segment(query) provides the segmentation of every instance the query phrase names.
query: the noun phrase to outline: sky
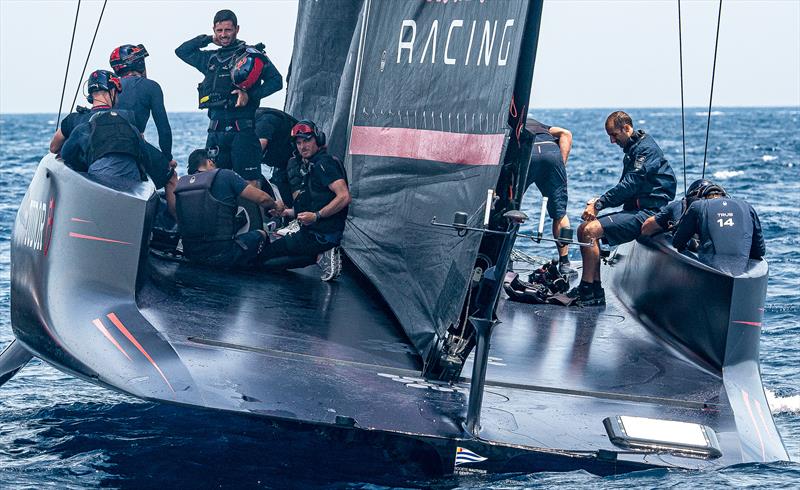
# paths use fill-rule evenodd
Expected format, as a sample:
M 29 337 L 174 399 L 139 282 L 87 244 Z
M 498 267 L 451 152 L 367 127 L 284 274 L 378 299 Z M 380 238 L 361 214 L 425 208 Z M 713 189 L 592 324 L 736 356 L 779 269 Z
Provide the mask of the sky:
M 680 106 L 680 85 L 677 0 L 545 0 L 534 78 L 531 108 L 623 108 Z M 87 69 L 108 68 L 108 55 L 117 45 L 143 43 L 151 55 L 147 58 L 148 76 L 162 84 L 168 112 L 196 111 L 196 86 L 202 78 L 199 72 L 179 60 L 173 52 L 180 43 L 199 34 L 210 33 L 213 14 L 224 7 L 236 11 L 241 27 L 239 37 L 251 43 L 264 42 L 271 60 L 285 76 L 291 56 L 297 5 L 296 0 L 222 1 L 109 0 Z M 714 92 L 714 106 L 800 106 L 800 0 L 724 0 Z M 55 113 L 58 107 L 77 0 L 0 0 L 0 113 Z M 711 79 L 717 11 L 717 0 L 686 0 L 682 2 L 685 100 L 687 106 L 707 106 Z M 64 105 L 66 109 L 84 75 L 80 74 L 103 2 L 97 0 L 82 1 Z M 263 100 L 261 105 L 282 108 L 286 92 L 281 91 Z

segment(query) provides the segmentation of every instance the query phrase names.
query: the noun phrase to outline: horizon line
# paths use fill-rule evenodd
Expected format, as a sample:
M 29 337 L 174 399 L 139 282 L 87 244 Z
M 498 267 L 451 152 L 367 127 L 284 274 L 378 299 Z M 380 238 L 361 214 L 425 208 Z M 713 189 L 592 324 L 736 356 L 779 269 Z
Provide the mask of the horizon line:
M 723 109 L 795 109 L 800 111 L 800 104 L 798 105 L 743 105 L 715 106 L 711 108 L 711 111 Z M 584 106 L 580 107 L 538 107 L 537 110 L 598 110 L 602 109 L 611 110 L 619 110 L 618 106 Z M 5 115 L 57 115 L 57 112 L 25 112 L 11 111 L 5 112 L 0 109 L 0 116 Z M 681 106 L 629 106 L 629 109 L 637 110 L 642 109 L 674 109 L 679 110 Z M 185 111 L 167 111 L 168 114 L 202 114 L 204 111 L 200 109 Z M 708 111 L 707 106 L 685 106 L 684 110 L 694 110 L 698 109 Z M 529 108 L 529 113 L 535 109 Z M 71 112 L 62 112 L 62 114 L 68 114 Z

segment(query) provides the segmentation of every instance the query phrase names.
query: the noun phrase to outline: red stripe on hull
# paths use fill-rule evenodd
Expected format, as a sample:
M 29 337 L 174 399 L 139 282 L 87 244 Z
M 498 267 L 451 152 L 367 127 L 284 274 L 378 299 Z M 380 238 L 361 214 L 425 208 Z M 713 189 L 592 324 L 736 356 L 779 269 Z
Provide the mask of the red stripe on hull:
M 95 326 L 121 353 L 130 361 L 132 360 L 125 350 L 122 347 L 113 337 L 110 333 L 102 323 L 99 318 L 92 321 Z
M 81 234 L 72 232 L 68 232 L 70 237 L 102 242 L 120 244 L 131 245 L 131 243 L 123 241 L 116 240 L 100 237 L 88 235 Z
M 742 324 L 752 326 L 761 327 L 763 323 L 759 322 L 739 321 L 733 321 L 733 323 Z
M 363 155 L 402 158 L 433 161 L 455 164 L 474 165 L 499 165 L 505 138 L 505 134 L 469 134 L 417 129 L 353 126 L 350 140 L 349 153 L 353 155 Z
M 116 315 L 116 314 L 112 312 L 107 315 L 109 319 L 117 328 L 148 360 L 158 372 L 170 389 L 174 394 L 174 390 L 162 371 L 157 364 L 131 333 L 122 323 Z

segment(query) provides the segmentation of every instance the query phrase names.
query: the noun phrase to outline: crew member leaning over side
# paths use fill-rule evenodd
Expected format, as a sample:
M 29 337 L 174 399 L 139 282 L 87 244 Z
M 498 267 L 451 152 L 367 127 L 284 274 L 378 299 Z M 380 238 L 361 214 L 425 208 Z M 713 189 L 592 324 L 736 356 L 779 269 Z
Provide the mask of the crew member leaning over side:
M 103 70 L 95 70 L 90 76 L 87 83 L 89 94 L 93 107 L 88 120 L 80 124 L 72 130 L 62 149 L 62 156 L 66 165 L 79 172 L 86 172 L 109 186 L 124 186 L 143 181 L 148 174 L 157 188 L 164 188 L 169 212 L 174 215 L 175 204 L 174 191 L 177 178 L 166 157 L 155 147 L 145 142 L 137 128 L 131 122 L 132 114 L 127 111 L 119 111 L 115 110 L 118 94 L 123 90 L 120 80 L 110 72 Z
M 251 201 L 265 209 L 273 209 L 277 214 L 284 210 L 283 203 L 275 201 L 263 191 L 247 184 L 239 175 L 229 169 L 217 169 L 206 150 L 198 149 L 191 153 L 188 162 L 188 174 L 179 179 L 176 191 L 178 224 L 182 239 L 184 255 L 192 261 L 218 267 L 235 268 L 255 266 L 267 240 L 267 234 L 262 230 L 253 230 L 236 236 L 237 227 L 236 218 L 238 197 Z
M 319 261 L 323 271 L 321 278 L 325 281 L 334 280 L 341 273 L 341 258 L 338 246 L 342 238 L 351 197 L 342 163 L 327 153 L 325 146 L 325 136 L 312 121 L 302 120 L 294 126 L 291 133 L 296 142 L 297 154 L 289 163 L 288 170 L 294 198 L 294 207 L 285 211 L 283 216 L 296 217 L 301 226 L 298 231 L 271 243 L 264 251 L 264 260 L 282 257 L 292 257 L 300 259 L 292 267 L 306 266 L 315 263 L 319 254 L 323 254 Z
M 203 73 L 205 78 L 198 88 L 201 109 L 207 109 L 210 120 L 206 148 L 217 147 L 221 150 L 216 163 L 221 168 L 232 169 L 254 186 L 258 187 L 260 176 L 261 147 L 254 131 L 255 112 L 262 98 L 282 89 L 282 76 L 262 51 L 263 45 L 252 47 L 237 39 L 239 28 L 235 14 L 229 10 L 222 10 L 216 13 L 213 22 L 213 35 L 200 35 L 184 43 L 175 50 L 177 56 Z M 212 42 L 221 48 L 214 50 L 201 50 Z
M 675 231 L 673 244 L 679 251 L 683 251 L 694 234 L 699 236 L 698 256 L 721 255 L 753 259 L 761 259 L 766 253 L 765 244 L 758 215 L 750 204 L 743 200 L 729 197 L 722 187 L 709 181 L 698 190 L 698 199 L 690 205 Z
M 163 92 L 159 84 L 147 77 L 147 72 L 144 58 L 150 55 L 142 44 L 134 45 L 126 44 L 114 49 L 110 56 L 110 64 L 116 75 L 120 77 L 123 89 L 119 97 L 117 108 L 123 110 L 130 110 L 134 115 L 134 124 L 140 132 L 144 133 L 151 113 L 157 129 L 160 150 L 169 161 L 172 168 L 176 166 L 172 153 L 172 133 L 164 102 Z
M 704 185 L 711 182 L 704 179 L 698 179 L 689 185 L 685 195 L 682 199 L 671 202 L 662 208 L 653 216 L 648 217 L 644 222 L 641 228 L 641 235 L 650 236 L 662 232 L 668 232 L 673 231 L 688 208 L 694 201 L 698 199 L 698 190 Z

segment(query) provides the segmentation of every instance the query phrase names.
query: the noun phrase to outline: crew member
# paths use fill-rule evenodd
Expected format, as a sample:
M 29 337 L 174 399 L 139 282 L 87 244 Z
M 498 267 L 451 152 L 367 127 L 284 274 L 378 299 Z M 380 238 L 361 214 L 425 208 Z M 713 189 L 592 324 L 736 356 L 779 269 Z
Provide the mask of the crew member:
M 123 89 L 119 96 L 117 108 L 123 110 L 130 110 L 134 115 L 134 124 L 140 133 L 144 133 L 151 113 L 157 129 L 160 150 L 169 161 L 172 168 L 176 166 L 172 153 L 172 132 L 165 107 L 162 89 L 158 83 L 148 78 L 144 58 L 149 55 L 144 46 L 140 44 L 136 46 L 127 44 L 114 49 L 110 56 L 110 64 L 114 72 L 121 80 Z
M 673 244 L 679 251 L 683 251 L 694 234 L 699 235 L 698 255 L 722 255 L 760 259 L 767 253 L 759 219 L 756 212 L 750 204 L 743 200 L 729 197 L 722 187 L 709 181 L 698 190 L 698 199 L 689 206 L 674 234 Z
M 653 216 L 648 217 L 643 224 L 641 228 L 641 235 L 650 236 L 662 232 L 666 232 L 673 231 L 688 208 L 697 198 L 697 194 L 700 187 L 710 181 L 703 179 L 698 179 L 689 185 L 685 196 L 680 200 L 673 201 L 663 207 Z
M 259 47 L 252 47 L 237 39 L 239 27 L 235 14 L 229 10 L 222 10 L 216 13 L 213 22 L 213 35 L 202 35 L 185 42 L 175 50 L 177 56 L 203 73 L 205 78 L 198 88 L 201 109 L 207 109 L 210 121 L 206 148 L 217 146 L 221 151 L 216 162 L 220 168 L 232 169 L 254 186 L 258 186 L 260 175 L 261 148 L 254 130 L 255 113 L 261 99 L 281 89 L 282 85 L 281 75 Z M 201 50 L 212 42 L 221 48 L 214 50 Z
M 93 106 L 87 120 L 76 127 L 65 142 L 62 149 L 62 156 L 66 165 L 79 172 L 85 172 L 112 186 L 125 185 L 142 181 L 149 175 L 157 189 L 165 188 L 165 195 L 170 212 L 174 215 L 174 189 L 177 182 L 177 178 L 166 157 L 156 148 L 144 141 L 139 131 L 131 122 L 133 115 L 127 111 L 116 111 L 117 95 L 123 91 L 120 79 L 107 70 L 95 70 L 90 76 L 87 82 L 87 89 Z
M 273 168 L 269 181 L 276 186 L 284 203 L 288 208 L 293 205 L 292 193 L 288 178 L 287 165 L 294 151 L 294 143 L 291 137 L 291 129 L 298 122 L 295 118 L 280 110 L 269 108 L 258 108 L 255 117 L 255 132 L 259 139 L 262 151 L 262 163 Z
M 282 257 L 292 257 L 300 259 L 293 267 L 309 265 L 315 262 L 319 254 L 323 254 L 320 261 L 323 272 L 322 279 L 326 281 L 334 280 L 341 273 L 341 258 L 338 246 L 341 240 L 351 198 L 344 169 L 341 162 L 327 153 L 325 146 L 325 136 L 312 121 L 302 120 L 291 129 L 291 136 L 295 141 L 297 154 L 288 164 L 289 179 L 293 184 L 294 207 L 286 210 L 284 216 L 296 217 L 301 226 L 298 231 L 273 242 L 264 251 L 264 260 Z
M 535 183 L 542 195 L 548 198 L 547 206 L 548 214 L 553 221 L 552 230 L 554 238 L 559 239 L 561 228 L 570 228 L 570 223 L 566 213 L 568 198 L 566 166 L 571 148 L 572 142 L 572 134 L 569 130 L 558 127 L 545 125 L 534 119 L 529 117 L 526 123 L 526 130 L 533 135 L 533 144 L 526 188 L 531 182 Z M 559 259 L 559 273 L 567 275 L 577 274 L 575 270 L 571 268 L 568 253 L 568 245 L 556 242 Z
M 640 235 L 642 223 L 675 197 L 676 181 L 674 173 L 659 147 L 650 135 L 641 130 L 635 131 L 631 117 L 623 111 L 615 111 L 607 117 L 605 128 L 611 142 L 621 147 L 624 153 L 622 174 L 619 183 L 599 197 L 590 199 L 582 215 L 583 222 L 577 230 L 580 242 L 592 242 L 591 246 L 581 248 L 583 268 L 580 285 L 568 292 L 568 296 L 575 298 L 575 304 L 588 306 L 606 304 L 600 276 L 600 253 L 598 239 L 612 246 L 635 240 Z M 624 206 L 621 211 L 598 217 L 597 213 L 604 209 L 620 206 Z
M 265 209 L 273 209 L 277 214 L 284 210 L 283 203 L 275 201 L 265 192 L 250 185 L 232 170 L 218 169 L 205 149 L 197 149 L 190 154 L 188 164 L 188 174 L 179 179 L 176 191 L 178 224 L 182 239 L 184 253 L 190 260 L 209 265 L 223 267 L 246 267 L 255 265 L 267 239 L 266 233 L 262 230 L 253 230 L 235 236 L 238 227 L 236 222 L 237 202 L 240 197 L 256 204 Z

